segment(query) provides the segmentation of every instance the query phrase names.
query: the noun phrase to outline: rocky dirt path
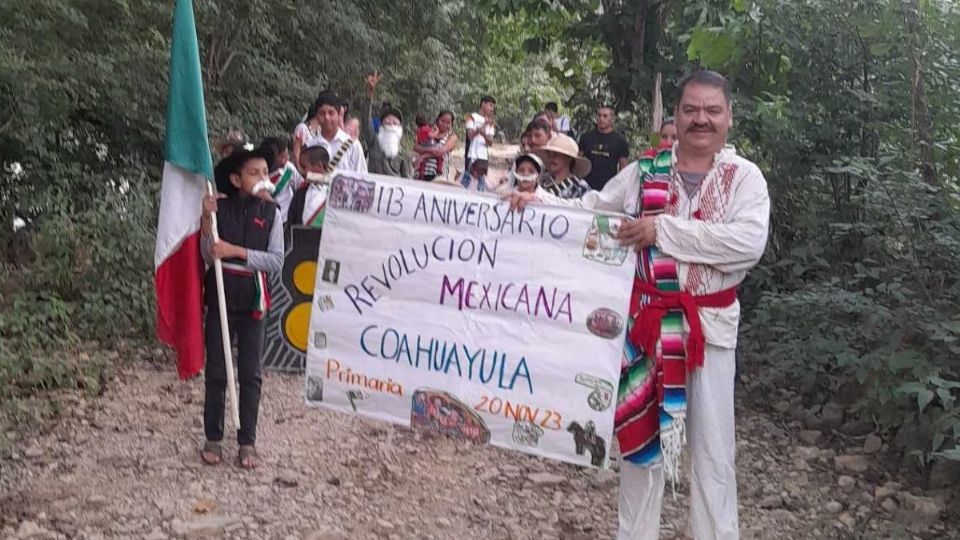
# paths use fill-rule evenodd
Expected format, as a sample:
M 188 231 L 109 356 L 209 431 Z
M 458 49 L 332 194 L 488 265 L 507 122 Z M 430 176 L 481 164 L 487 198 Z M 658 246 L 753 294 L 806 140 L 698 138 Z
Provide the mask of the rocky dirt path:
M 501 450 L 418 434 L 407 429 L 304 407 L 302 377 L 269 373 L 265 379 L 258 445 L 263 457 L 259 470 L 244 472 L 230 461 L 213 468 L 200 463 L 202 380 L 178 383 L 172 367 L 138 362 L 117 374 L 103 397 L 93 400 L 74 398 L 66 403 L 64 418 L 45 433 L 5 433 L 13 441 L 12 452 L 0 462 L 0 538 L 164 538 L 457 539 L 606 539 L 615 535 L 617 472 L 589 470 Z M 799 424 L 773 422 L 768 415 L 741 409 L 738 417 L 740 512 L 744 538 L 958 538 L 956 523 L 946 523 L 944 494 L 923 494 L 885 479 L 870 453 L 878 446 L 872 438 L 844 455 L 817 446 L 818 433 L 799 431 Z M 686 538 L 685 497 L 682 488 L 676 501 L 667 496 L 662 538 Z M 232 441 L 225 450 L 232 459 L 237 449 Z

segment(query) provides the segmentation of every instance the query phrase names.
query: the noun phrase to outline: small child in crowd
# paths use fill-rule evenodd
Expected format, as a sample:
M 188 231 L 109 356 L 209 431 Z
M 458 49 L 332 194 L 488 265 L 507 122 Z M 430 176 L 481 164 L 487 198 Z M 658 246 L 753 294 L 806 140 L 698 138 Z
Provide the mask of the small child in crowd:
M 326 149 L 321 146 L 313 146 L 302 151 L 300 158 L 300 166 L 306 175 L 306 180 L 294 195 L 290 208 L 288 219 L 288 224 L 292 226 L 306 225 L 312 227 L 321 227 L 325 213 L 326 200 L 329 194 L 329 185 L 324 181 L 324 177 L 328 174 L 330 157 Z
M 439 136 L 436 126 L 430 124 L 424 116 L 418 113 L 415 117 L 415 123 L 417 127 L 415 142 L 416 145 L 426 148 L 432 148 L 438 145 L 436 140 Z M 414 154 L 413 168 L 416 172 L 421 170 L 421 161 L 429 157 L 418 153 Z M 433 176 L 437 172 L 433 169 Z M 417 175 L 422 179 L 422 175 Z
M 417 126 L 416 139 L 416 144 L 421 145 L 431 145 L 439 136 L 438 128 L 430 123 L 423 115 L 417 114 L 415 117 L 415 122 Z
M 538 156 L 531 154 L 524 154 L 517 157 L 510 172 L 510 185 L 520 192 L 528 192 L 532 193 L 536 191 L 539 177 L 543 171 L 543 165 L 542 161 Z
M 255 151 L 237 150 L 219 162 L 215 170 L 216 187 L 225 198 L 205 197 L 203 202 L 201 248 L 203 258 L 210 267 L 205 276 L 205 301 L 206 309 L 205 338 L 206 352 L 204 412 L 204 427 L 206 442 L 201 451 L 201 460 L 210 465 L 218 465 L 222 460 L 223 452 L 225 391 L 227 382 L 217 289 L 213 266 L 214 259 L 222 259 L 225 296 L 229 331 L 237 347 L 240 426 L 237 437 L 239 447 L 238 462 L 241 467 L 251 469 L 257 467 L 256 432 L 262 379 L 261 373 L 265 318 L 269 305 L 266 274 L 281 271 L 284 251 L 282 221 L 277 204 L 269 200 L 269 193 L 259 189 L 268 176 L 272 156 L 261 148 Z M 216 211 L 219 240 L 214 242 L 212 234 L 212 215 Z
M 474 160 L 470 165 L 469 170 L 462 175 L 460 182 L 462 186 L 469 190 L 484 192 L 494 189 L 496 185 L 489 185 L 487 181 L 488 163 L 486 160 Z
M 283 137 L 270 137 L 263 140 L 261 148 L 273 155 L 273 171 L 271 171 L 269 179 L 275 186 L 272 195 L 273 199 L 279 206 L 283 223 L 288 221 L 288 211 L 294 194 L 300 187 L 304 180 L 294 164 L 290 160 L 289 144 Z

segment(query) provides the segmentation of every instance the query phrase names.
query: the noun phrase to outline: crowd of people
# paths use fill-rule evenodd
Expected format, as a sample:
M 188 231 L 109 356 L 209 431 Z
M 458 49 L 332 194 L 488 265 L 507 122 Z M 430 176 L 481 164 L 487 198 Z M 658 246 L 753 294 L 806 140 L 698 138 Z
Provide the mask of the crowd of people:
M 481 97 L 477 111 L 466 115 L 463 121 L 464 163 L 462 170 L 452 170 L 451 153 L 462 143 L 455 127 L 457 117 L 451 110 L 442 110 L 432 122 L 420 113 L 416 115 L 414 140 L 410 152 L 403 145 L 404 121 L 402 112 L 385 101 L 375 114 L 373 105 L 381 76 L 375 73 L 367 76 L 368 99 L 364 121 L 350 115 L 348 103 L 329 90 L 319 95 L 290 137 L 279 136 L 266 138 L 259 146 L 270 159 L 271 198 L 279 205 L 282 223 L 308 224 L 325 199 L 322 177 L 333 170 L 365 172 L 425 181 L 444 182 L 483 192 L 535 191 L 539 187 L 562 198 L 576 198 L 591 190 L 601 190 L 610 179 L 627 165 L 630 157 L 629 145 L 625 136 L 615 130 L 616 109 L 603 103 L 597 108 L 595 127 L 574 140 L 570 117 L 560 114 L 558 104 L 550 101 L 527 125 L 520 138 L 520 151 L 507 175 L 490 173 L 490 149 L 497 134 L 496 101 L 492 96 Z M 252 151 L 242 131 L 236 130 L 227 135 L 218 149 L 219 157 L 224 158 L 238 150 Z M 672 119 L 666 119 L 660 132 L 662 144 L 669 145 L 676 141 L 676 130 Z M 295 215 L 290 214 L 296 191 L 305 190 Z M 536 179 L 517 171 L 522 162 L 535 169 Z M 323 152 L 313 151 L 308 163 L 301 160 L 309 148 L 321 148 Z M 316 182 L 309 182 L 307 176 L 314 173 Z
M 264 276 L 282 268 L 284 224 L 322 227 L 331 171 L 340 170 L 450 183 L 475 191 L 498 192 L 517 210 L 532 202 L 622 213 L 634 218 L 619 225 L 618 241 L 639 253 L 615 421 L 621 455 L 619 539 L 657 539 L 665 481 L 677 480 L 679 454 L 688 443 L 691 456 L 691 519 L 695 538 L 738 538 L 733 392 L 739 308 L 735 290 L 765 251 L 770 205 L 765 179 L 758 168 L 725 143 L 732 123 L 731 93 L 726 78 L 711 71 L 696 71 L 680 83 L 674 119 L 667 119 L 660 129 L 660 145 L 631 155 L 626 139 L 615 130 L 615 108 L 604 104 L 597 108 L 596 127 L 574 140 L 569 120 L 551 103 L 528 124 L 521 139 L 521 149 L 506 177 L 494 180 L 489 173 L 490 150 L 497 133 L 495 98 L 484 95 L 477 111 L 465 117 L 465 168 L 451 176 L 451 152 L 460 145 L 454 112 L 442 110 L 432 123 L 419 116 L 412 156 L 403 149 L 403 113 L 385 102 L 375 115 L 370 105 L 363 123 L 349 116 L 347 105 L 329 90 L 319 95 L 287 144 L 283 137 L 267 138 L 257 149 L 246 145 L 242 134 L 232 134 L 218 150 L 223 157 L 214 170 L 220 197 L 203 200 L 203 259 L 223 261 L 230 330 L 237 343 L 240 394 L 239 465 L 256 468 L 255 442 L 264 328 L 262 315 L 269 305 Z M 207 294 L 207 355 L 203 461 L 214 466 L 222 460 L 225 373 L 217 300 Z M 375 73 L 366 79 L 372 105 L 380 76 Z M 211 222 L 216 211 L 220 240 L 212 241 Z

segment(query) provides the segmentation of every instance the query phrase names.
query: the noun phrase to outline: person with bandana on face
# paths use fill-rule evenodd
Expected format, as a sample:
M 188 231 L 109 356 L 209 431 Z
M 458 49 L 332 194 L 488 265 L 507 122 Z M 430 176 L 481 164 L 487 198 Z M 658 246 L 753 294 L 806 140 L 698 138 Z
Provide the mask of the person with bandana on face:
M 390 108 L 381 111 L 381 127 L 371 144 L 368 160 L 368 171 L 372 173 L 405 178 L 412 178 L 410 158 L 400 145 L 403 133 L 401 113 L 397 109 Z
M 544 167 L 542 160 L 536 154 L 522 154 L 515 160 L 510 172 L 508 185 L 520 192 L 536 193 L 539 178 L 543 171 Z
M 282 271 L 284 249 L 281 211 L 269 194 L 273 187 L 267 178 L 274 158 L 268 149 L 238 150 L 219 162 L 214 170 L 215 182 L 221 199 L 209 194 L 203 198 L 201 225 L 201 254 L 208 267 L 205 275 L 204 300 L 206 308 L 205 337 L 206 355 L 203 421 L 206 440 L 200 452 L 201 459 L 208 465 L 218 465 L 223 459 L 225 396 L 227 380 L 221 321 L 213 259 L 221 259 L 223 269 L 223 288 L 229 330 L 238 350 L 236 357 L 239 393 L 238 465 L 246 470 L 256 468 L 258 455 L 255 448 L 262 379 L 261 374 L 265 319 L 270 303 L 266 275 Z M 214 212 L 219 236 L 214 242 L 213 230 Z

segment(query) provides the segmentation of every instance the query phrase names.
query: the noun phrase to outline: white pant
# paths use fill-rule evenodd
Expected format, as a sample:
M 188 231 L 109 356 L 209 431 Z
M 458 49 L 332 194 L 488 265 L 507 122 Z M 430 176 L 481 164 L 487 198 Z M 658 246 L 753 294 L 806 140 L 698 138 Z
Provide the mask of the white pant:
M 688 376 L 687 391 L 688 404 L 686 426 L 688 444 L 687 451 L 691 461 L 690 498 L 692 531 L 696 540 L 739 539 L 735 454 L 734 380 L 735 376 L 735 350 L 715 347 L 708 344 L 706 348 L 704 366 Z M 662 464 L 644 468 L 622 460 L 620 468 L 619 521 L 618 540 L 655 540 L 659 537 L 660 519 L 664 489 L 664 475 Z

